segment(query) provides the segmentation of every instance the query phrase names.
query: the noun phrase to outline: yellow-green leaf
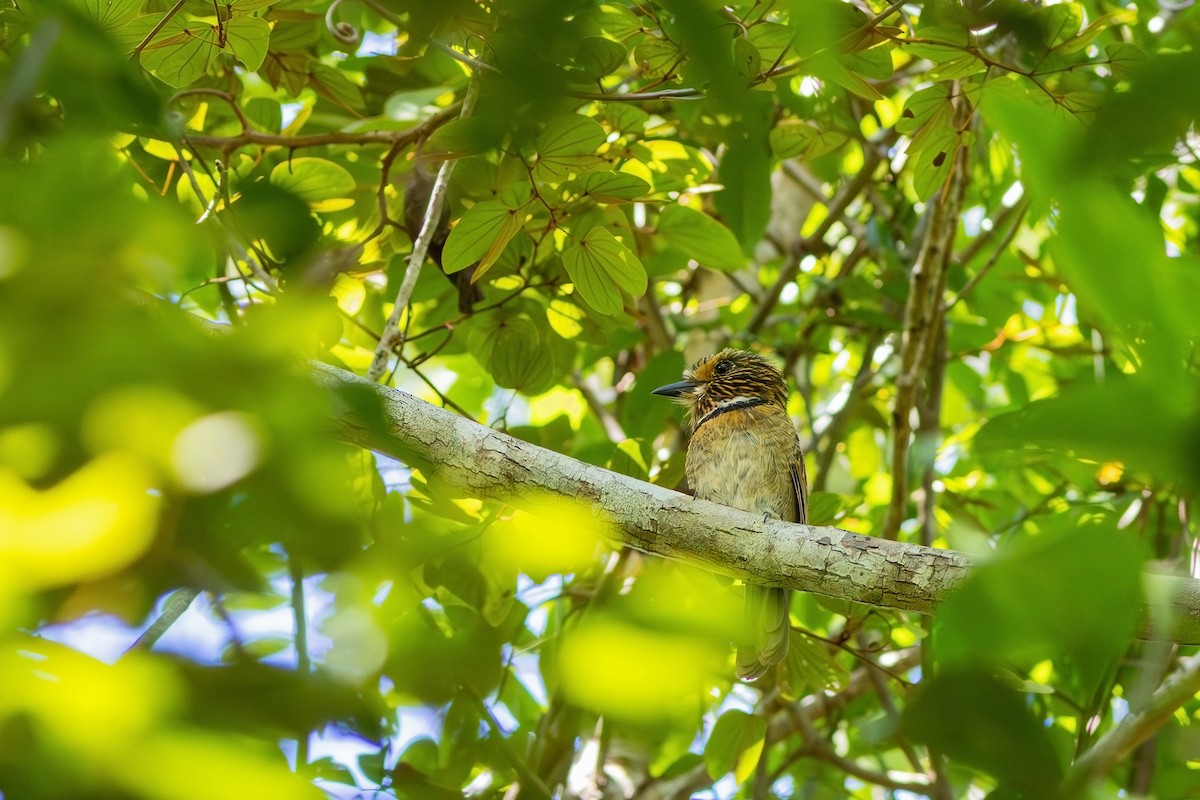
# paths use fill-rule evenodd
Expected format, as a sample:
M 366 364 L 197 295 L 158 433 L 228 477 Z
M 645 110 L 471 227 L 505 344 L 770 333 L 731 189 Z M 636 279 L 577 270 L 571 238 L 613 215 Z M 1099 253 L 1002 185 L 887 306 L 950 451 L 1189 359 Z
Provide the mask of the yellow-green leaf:
M 665 40 L 656 38 L 648 38 L 637 45 L 634 49 L 634 56 L 643 77 L 654 79 L 664 77 L 681 59 L 681 54 L 675 45 Z
M 588 82 L 593 82 L 613 72 L 625 64 L 629 53 L 623 44 L 604 37 L 585 37 L 580 41 L 574 59 L 583 72 L 582 79 Z
M 110 31 L 123 27 L 135 18 L 142 5 L 142 0 L 69 0 L 68 4 L 78 9 L 103 28 Z
M 616 203 L 632 201 L 642 197 L 650 191 L 650 185 L 642 179 L 630 174 L 618 172 L 599 172 L 582 175 L 576 183 L 581 194 L 586 195 L 599 202 Z
M 770 132 L 769 139 L 772 150 L 778 158 L 798 158 L 811 159 L 830 152 L 848 141 L 848 135 L 838 131 L 823 131 L 812 125 L 796 120 L 786 120 L 775 126 Z
M 837 689 L 843 686 L 848 679 L 848 671 L 829 651 L 825 643 L 803 635 L 793 635 L 790 640 L 790 645 L 786 660 L 786 667 L 792 687 L 799 691 L 804 686 L 812 690 Z
M 468 210 L 455 225 L 448 236 L 442 256 L 443 269 L 448 273 L 456 272 L 479 262 L 476 277 L 495 262 L 509 242 L 524 223 L 526 216 L 525 205 L 513 210 L 495 199 L 478 203 Z
M 537 321 L 522 313 L 512 314 L 496 311 L 474 317 L 468 328 L 468 348 L 478 361 L 485 366 L 497 385 L 533 394 L 543 391 L 552 384 L 555 376 L 553 358 Z
M 311 203 L 344 196 L 351 192 L 356 184 L 355 179 L 345 168 L 334 162 L 314 157 L 301 157 L 282 162 L 272 170 L 270 178 L 271 184 L 284 188 Z
M 213 25 L 198 21 L 182 22 L 174 17 L 140 54 L 141 65 L 164 82 L 177 87 L 186 86 L 201 77 L 207 70 L 214 56 L 219 50 L 217 29 Z M 152 16 L 136 18 L 126 29 L 134 39 L 148 34 L 158 20 Z
M 620 290 L 623 289 L 636 296 L 643 294 L 647 287 L 647 276 L 643 266 L 636 256 L 604 227 L 591 228 L 582 239 L 573 239 L 563 252 L 563 263 L 577 290 L 586 302 L 602 314 L 613 316 L 619 314 L 624 306 Z
M 535 140 L 536 160 L 533 174 L 538 180 L 554 182 L 566 179 L 573 172 L 579 172 L 599 162 L 595 152 L 605 141 L 606 135 L 601 125 L 592 118 L 576 114 L 571 114 L 555 118 Z
M 270 37 L 270 25 L 262 18 L 245 16 L 231 19 L 224 23 L 227 46 L 237 59 L 249 70 L 253 71 L 260 68 L 266 56 Z

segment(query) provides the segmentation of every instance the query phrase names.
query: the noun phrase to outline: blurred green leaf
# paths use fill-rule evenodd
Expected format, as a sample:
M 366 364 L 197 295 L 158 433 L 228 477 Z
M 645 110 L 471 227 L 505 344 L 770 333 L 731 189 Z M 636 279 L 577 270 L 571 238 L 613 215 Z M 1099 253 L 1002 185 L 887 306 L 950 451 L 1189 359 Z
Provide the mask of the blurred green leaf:
M 1027 798 L 1056 798 L 1060 796 L 1058 786 L 1063 774 L 1061 765 L 1044 728 L 1019 695 L 982 670 L 956 669 L 925 680 L 905 712 L 902 724 L 906 734 L 956 760 L 994 776 L 1002 788 Z
M 1044 660 L 1069 658 L 1081 675 L 1084 691 L 1090 693 L 1128 646 L 1139 620 L 1141 551 L 1130 535 L 1105 525 L 1084 525 L 1064 535 L 1049 535 L 1009 543 L 994 559 L 977 567 L 968 580 L 945 601 L 938 614 L 935 643 L 940 661 L 948 665 L 970 667 L 1016 666 L 1026 668 Z
M 752 775 L 761 756 L 765 741 L 767 725 L 763 718 L 732 708 L 719 716 L 704 747 L 704 762 L 710 777 L 717 779 L 731 772 L 740 785 Z

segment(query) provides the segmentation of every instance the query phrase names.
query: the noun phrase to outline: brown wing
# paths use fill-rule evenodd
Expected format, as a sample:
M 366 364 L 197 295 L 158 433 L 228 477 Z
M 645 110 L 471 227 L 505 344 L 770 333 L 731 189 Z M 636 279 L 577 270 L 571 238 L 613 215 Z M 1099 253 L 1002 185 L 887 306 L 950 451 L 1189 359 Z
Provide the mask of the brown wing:
M 797 516 L 796 520 L 801 523 L 808 523 L 808 484 L 805 463 L 803 454 L 797 445 L 797 454 L 790 467 L 791 478 L 796 501 Z

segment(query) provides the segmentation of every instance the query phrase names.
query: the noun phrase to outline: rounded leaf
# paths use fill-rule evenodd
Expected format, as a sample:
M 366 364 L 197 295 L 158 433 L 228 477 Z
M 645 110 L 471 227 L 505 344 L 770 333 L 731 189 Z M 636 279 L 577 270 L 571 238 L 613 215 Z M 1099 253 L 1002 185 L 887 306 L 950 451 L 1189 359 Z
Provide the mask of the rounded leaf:
M 658 230 L 666 242 L 675 250 L 705 266 L 724 271 L 732 271 L 743 267 L 744 259 L 739 244 L 731 231 L 712 217 L 682 205 L 674 204 L 664 209 L 660 216 Z
M 619 290 L 623 289 L 636 296 L 645 293 L 647 286 L 647 274 L 638 258 L 604 227 L 594 227 L 581 239 L 573 239 L 563 253 L 563 263 L 576 288 L 585 301 L 599 312 L 611 316 L 619 314 L 625 306 Z
M 493 264 L 525 221 L 525 208 L 511 209 L 498 201 L 490 200 L 478 203 L 468 210 L 455 225 L 448 236 L 442 255 L 443 270 L 448 273 L 453 273 L 477 263 L 479 267 L 476 277 Z
M 764 748 L 767 725 L 763 718 L 732 708 L 717 719 L 704 750 L 704 761 L 710 777 L 716 780 L 733 771 L 738 784 L 752 775 Z
M 302 157 L 288 160 L 279 164 L 272 170 L 270 181 L 273 185 L 286 189 L 310 203 L 345 196 L 353 190 L 356 184 L 355 179 L 345 168 L 334 162 L 314 157 Z

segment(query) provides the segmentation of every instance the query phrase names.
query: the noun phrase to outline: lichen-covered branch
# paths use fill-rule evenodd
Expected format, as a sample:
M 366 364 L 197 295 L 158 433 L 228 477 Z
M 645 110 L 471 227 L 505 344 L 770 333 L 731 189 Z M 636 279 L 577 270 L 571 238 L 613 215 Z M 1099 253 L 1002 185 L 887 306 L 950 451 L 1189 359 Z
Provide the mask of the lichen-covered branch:
M 474 497 L 504 499 L 539 491 L 582 500 L 613 523 L 615 537 L 637 550 L 687 562 L 755 583 L 796 589 L 872 605 L 929 614 L 948 591 L 964 579 L 971 564 L 966 554 L 855 534 L 832 527 L 800 525 L 760 517 L 627 477 L 507 436 L 401 392 L 328 365 L 313 364 L 321 380 L 337 390 L 344 403 L 337 420 L 347 441 L 403 460 L 452 490 Z M 1171 631 L 1151 630 L 1152 635 L 1167 635 L 1181 642 L 1200 643 L 1200 591 L 1189 581 L 1185 590 L 1175 594 L 1171 611 L 1176 623 Z

